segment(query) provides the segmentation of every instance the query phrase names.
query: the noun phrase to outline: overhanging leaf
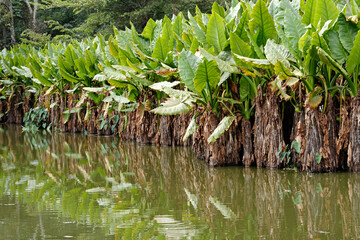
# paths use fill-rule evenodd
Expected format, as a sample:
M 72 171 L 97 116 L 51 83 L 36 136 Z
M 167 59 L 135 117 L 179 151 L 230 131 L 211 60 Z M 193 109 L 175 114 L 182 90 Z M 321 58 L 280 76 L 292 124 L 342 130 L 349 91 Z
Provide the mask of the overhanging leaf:
M 98 92 L 102 92 L 106 89 L 103 87 L 84 87 L 83 89 L 86 91 L 98 93 Z
M 323 156 L 319 153 L 316 153 L 316 154 L 315 158 L 317 163 L 320 164 L 322 157 Z
M 339 30 L 340 40 L 345 49 L 349 52 L 350 52 L 354 45 L 354 41 L 356 36 L 358 33 L 359 29 L 356 24 L 350 21 L 347 21 L 345 15 L 342 13 L 340 13 L 337 23 Z
M 234 116 L 228 116 L 223 118 L 214 131 L 207 140 L 208 143 L 214 143 L 223 133 L 229 129 L 235 118 Z
M 164 82 L 159 82 L 155 83 L 150 86 L 149 87 L 154 90 L 161 91 L 166 87 L 167 87 L 171 88 L 180 84 L 180 82 L 178 81 L 171 82 L 163 81 Z
M 186 102 L 184 102 L 177 98 L 171 98 L 167 100 L 158 107 L 150 111 L 156 114 L 163 115 L 176 115 L 185 113 L 189 111 L 193 106 L 191 103 L 189 104 Z
M 196 118 L 194 115 L 193 117 L 189 124 L 187 128 L 184 136 L 183 139 L 184 143 L 193 133 L 195 133 L 198 127 L 196 123 Z
M 320 60 L 334 70 L 344 75 L 345 76 L 349 75 L 348 74 L 342 66 L 337 62 L 328 54 L 321 48 L 319 47 L 317 47 L 317 50 Z
M 332 56 L 333 56 L 335 60 L 342 64 L 345 62 L 348 56 L 348 52 L 346 50 L 343 46 L 341 42 L 339 34 L 333 30 L 329 30 L 324 34 L 324 38 L 326 39 L 328 46 Z
M 253 67 L 265 69 L 271 69 L 272 67 L 270 62 L 266 59 L 257 59 L 245 57 L 241 56 L 237 54 L 232 54 L 241 61 Z

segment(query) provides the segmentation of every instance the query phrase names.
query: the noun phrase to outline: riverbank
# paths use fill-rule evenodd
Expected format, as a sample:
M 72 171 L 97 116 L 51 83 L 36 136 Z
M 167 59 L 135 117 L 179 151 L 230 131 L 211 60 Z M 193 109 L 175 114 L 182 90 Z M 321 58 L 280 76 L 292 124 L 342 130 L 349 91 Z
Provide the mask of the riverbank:
M 8 101 L 0 100 L 0 111 L 6 114 L 0 118 L 0 122 L 22 124 L 25 114 L 32 108 L 42 106 L 46 108 L 48 112 L 47 123 L 51 123 L 52 128 L 59 129 L 64 132 L 81 132 L 89 134 L 106 135 L 117 135 L 123 140 L 129 140 L 144 144 L 149 144 L 161 146 L 186 146 L 192 148 L 197 158 L 202 160 L 213 166 L 239 165 L 248 167 L 252 166 L 279 169 L 293 167 L 305 172 L 330 172 L 343 171 L 358 172 L 359 170 L 356 152 L 356 129 L 350 134 L 349 126 L 351 122 L 356 122 L 356 108 L 343 109 L 341 123 L 335 120 L 334 105 L 328 104 L 326 114 L 305 107 L 305 112 L 298 113 L 293 111 L 281 112 L 282 107 L 278 97 L 270 93 L 257 99 L 254 117 L 246 120 L 240 116 L 236 116 L 232 125 L 224 134 L 213 143 L 208 143 L 207 139 L 216 128 L 223 116 L 219 116 L 201 107 L 196 107 L 188 113 L 172 116 L 159 116 L 145 109 L 141 103 L 131 112 L 120 112 L 114 111 L 105 113 L 104 104 L 98 105 L 90 99 L 82 100 L 80 94 L 68 94 L 65 98 L 55 93 L 51 96 L 44 93 L 36 101 L 34 96 L 26 94 L 21 86 Z M 184 143 L 183 138 L 190 122 L 195 112 L 203 112 L 196 120 L 198 128 Z M 78 109 L 79 101 L 89 107 Z

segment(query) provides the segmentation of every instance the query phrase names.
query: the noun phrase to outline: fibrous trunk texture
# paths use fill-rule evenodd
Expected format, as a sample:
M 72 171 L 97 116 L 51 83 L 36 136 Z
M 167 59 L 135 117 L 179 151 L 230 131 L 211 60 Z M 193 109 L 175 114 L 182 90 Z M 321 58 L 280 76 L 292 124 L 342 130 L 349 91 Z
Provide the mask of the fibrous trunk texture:
M 349 140 L 348 155 L 348 159 L 347 161 L 349 169 L 352 172 L 360 172 L 360 97 L 359 95 L 353 99 L 352 100 L 351 105 L 350 126 L 350 135 Z
M 23 95 L 22 97 L 23 92 L 23 88 L 21 87 L 17 88 L 19 89 L 13 89 L 12 87 L 12 92 L 9 98 L 7 105 L 7 123 L 12 123 L 21 124 L 23 120 L 24 115 L 22 107 Z
M 341 170 L 345 170 L 347 169 L 348 147 L 349 146 L 350 128 L 349 105 L 342 105 L 340 109 L 340 123 L 336 141 L 336 151 L 338 162 L 338 168 Z
M 316 109 L 311 109 L 306 101 L 305 114 L 305 130 L 304 141 L 302 141 L 301 169 L 307 172 L 332 172 L 336 171 L 338 164 L 336 153 L 336 122 L 333 104 L 331 98 L 329 98 L 325 113 L 321 113 Z
M 208 143 L 207 140 L 216 128 L 221 120 L 214 112 L 205 111 L 205 113 L 199 117 L 198 122 L 199 127 L 193 136 L 193 148 L 197 157 L 198 158 L 206 161 L 209 165 L 213 166 L 232 165 L 236 165 L 240 163 L 241 157 L 241 129 L 240 125 L 241 121 L 241 117 L 237 116 L 228 131 L 227 131 L 214 143 Z
M 250 167 L 254 162 L 253 148 L 252 139 L 252 129 L 250 119 L 245 119 L 243 118 L 241 122 L 242 128 L 242 134 L 243 154 L 243 158 L 242 163 L 243 163 L 245 167 Z
M 291 133 L 290 140 L 292 142 L 296 141 L 296 142 L 301 144 L 304 140 L 305 128 L 305 115 L 303 111 L 299 112 L 295 112 L 294 115 Z M 301 169 L 300 154 L 302 152 L 298 153 L 293 147 L 291 150 L 290 148 L 291 154 L 291 161 L 292 165 L 296 167 Z
M 270 88 L 267 88 L 265 100 L 262 95 L 262 91 L 259 87 L 258 91 L 258 95 L 256 98 L 255 121 L 254 126 L 254 149 L 257 167 L 279 168 L 282 164 L 279 154 L 277 154 L 279 149 L 284 147 L 285 145 L 283 138 L 283 130 L 280 104 L 279 97 L 272 92 Z

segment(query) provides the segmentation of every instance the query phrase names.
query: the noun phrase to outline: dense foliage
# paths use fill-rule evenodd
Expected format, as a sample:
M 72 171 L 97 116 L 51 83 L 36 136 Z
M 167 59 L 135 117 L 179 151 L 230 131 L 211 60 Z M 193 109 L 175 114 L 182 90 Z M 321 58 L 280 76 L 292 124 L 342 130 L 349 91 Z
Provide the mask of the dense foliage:
M 83 106 L 84 99 L 89 98 L 99 104 L 103 101 L 105 115 L 113 109 L 128 111 L 138 108 L 158 114 L 169 115 L 186 113 L 196 106 L 204 106 L 201 111 L 194 112 L 194 119 L 201 114 L 205 111 L 226 115 L 207 141 L 212 143 L 231 126 L 236 114 L 241 114 L 245 119 L 249 119 L 253 113 L 256 95 L 265 93 L 269 87 L 285 101 L 291 102 L 298 113 L 306 106 L 324 112 L 329 98 L 336 98 L 340 102 L 358 95 L 358 80 L 360 60 L 360 41 L 358 17 L 360 1 L 310 0 L 306 1 L 273 0 L 269 2 L 259 0 L 255 3 L 244 0 L 240 2 L 234 0 L 229 8 L 225 9 L 217 3 L 213 4 L 211 14 L 202 13 L 200 9 L 196 8 L 195 14 L 181 12 L 170 18 L 166 16 L 161 20 L 149 19 L 142 32 L 138 33 L 134 25 L 124 30 L 114 29 L 114 33 L 107 42 L 102 35 L 81 41 L 73 40 L 68 45 L 50 43 L 44 48 L 40 50 L 28 45 L 14 46 L 10 51 L 4 50 L 0 53 L 1 98 L 7 98 L 13 94 L 14 86 L 25 85 L 27 90 L 36 94 L 65 94 L 82 93 L 76 108 L 66 113 L 75 113 L 88 106 Z M 193 133 L 197 127 L 194 120 L 189 124 L 185 139 Z M 159 105 L 154 106 L 154 102 L 147 98 L 149 92 L 153 92 Z M 167 101 L 161 101 L 167 96 Z
M 196 5 L 204 12 L 210 12 L 214 0 L 191 0 L 169 1 L 138 0 L 134 1 L 114 0 L 109 1 L 95 0 L 88 1 L 72 0 L 0 0 L 0 49 L 11 46 L 17 43 L 24 43 L 41 46 L 50 41 L 55 42 L 64 41 L 68 41 L 72 38 L 80 39 L 87 37 L 94 37 L 94 35 L 100 33 L 107 37 L 113 33 L 112 26 L 122 29 L 129 26 L 130 20 L 138 30 L 142 30 L 146 23 L 150 18 L 157 19 L 162 19 L 165 15 L 170 16 L 181 11 L 185 12 L 189 11 L 193 13 Z M 231 1 L 228 0 L 222 0 L 217 2 L 224 6 Z

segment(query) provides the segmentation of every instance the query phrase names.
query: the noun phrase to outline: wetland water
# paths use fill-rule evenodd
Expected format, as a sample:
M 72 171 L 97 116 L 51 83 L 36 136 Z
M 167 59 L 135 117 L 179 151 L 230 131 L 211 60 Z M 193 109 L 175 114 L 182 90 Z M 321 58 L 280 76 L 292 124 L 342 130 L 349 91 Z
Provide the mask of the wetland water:
M 122 142 L 116 137 L 88 136 L 81 134 L 24 134 L 18 125 L 0 125 L 0 239 L 201 239 L 358 239 L 360 235 L 360 174 L 343 173 L 329 174 L 308 174 L 285 171 L 238 167 L 212 168 L 194 158 L 190 148 L 144 146 L 131 142 Z

